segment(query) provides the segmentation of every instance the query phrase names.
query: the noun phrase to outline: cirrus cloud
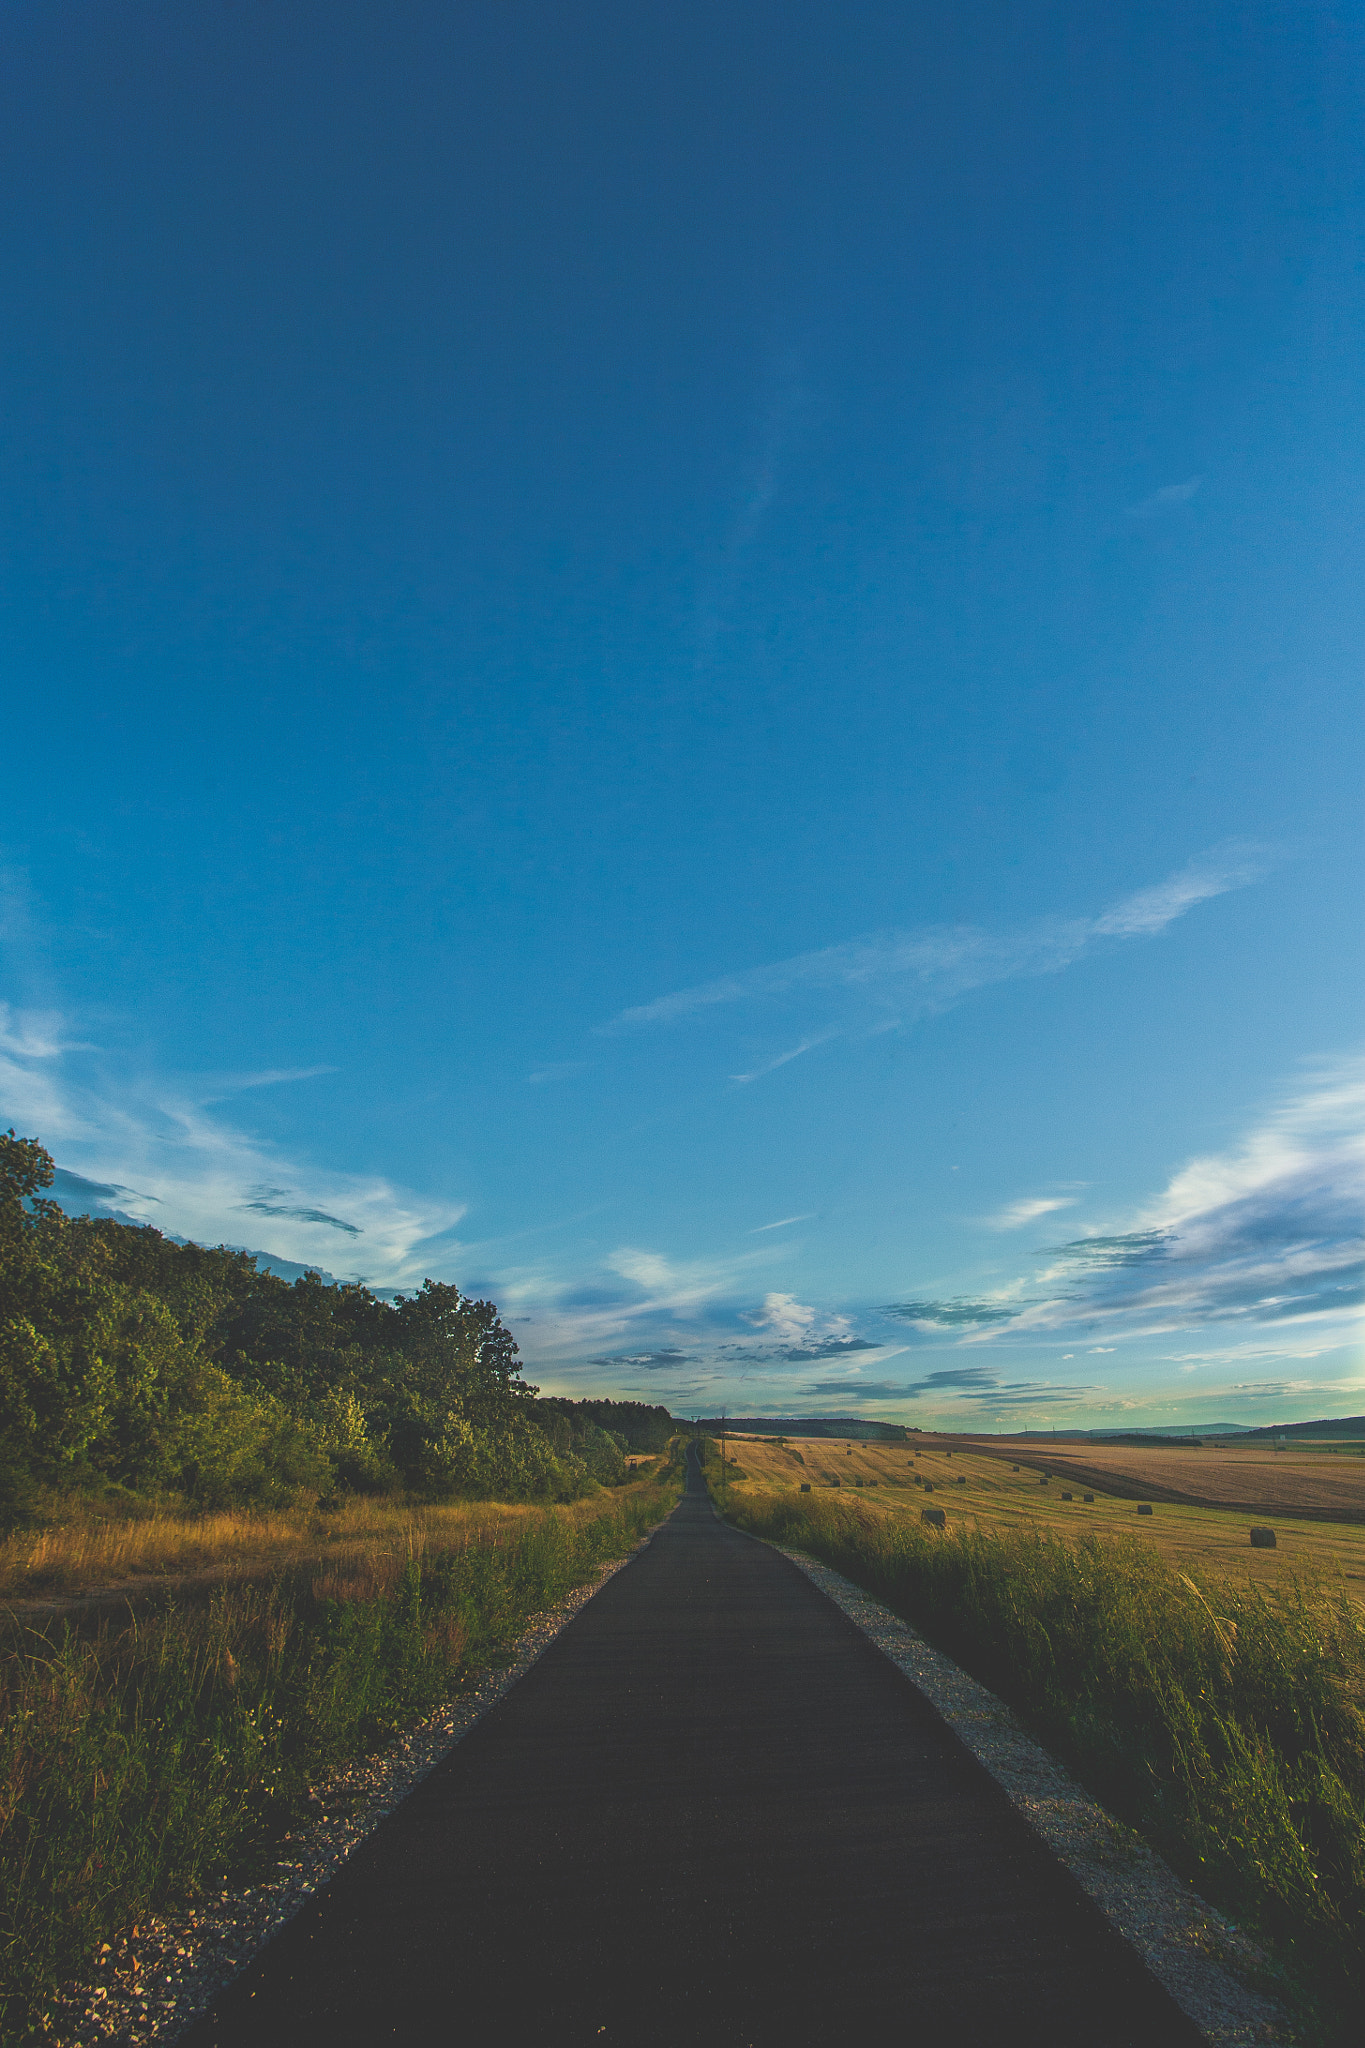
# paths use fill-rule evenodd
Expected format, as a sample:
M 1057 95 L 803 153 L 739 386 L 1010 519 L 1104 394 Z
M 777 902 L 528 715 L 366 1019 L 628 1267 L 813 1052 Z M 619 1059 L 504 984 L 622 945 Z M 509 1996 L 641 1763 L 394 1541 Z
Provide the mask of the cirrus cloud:
M 1199 904 L 1245 886 L 1265 875 L 1271 860 L 1264 849 L 1232 841 L 1203 854 L 1161 882 L 1132 893 L 1092 917 L 1053 917 L 995 933 L 968 926 L 884 930 L 681 989 L 625 1010 L 596 1028 L 598 1035 L 615 1036 L 710 1015 L 736 1006 L 834 1001 L 844 1015 L 804 1032 L 799 1041 L 759 1060 L 731 1079 L 747 1085 L 857 1027 L 855 1010 L 871 1001 L 882 1012 L 894 1007 L 894 1023 L 947 1010 L 973 990 L 1013 978 L 1059 972 L 1104 943 L 1155 936 Z
M 966 1343 L 1068 1331 L 1145 1338 L 1225 1322 L 1260 1328 L 1307 1324 L 1358 1327 L 1365 1290 L 1365 1057 L 1321 1065 L 1235 1148 L 1191 1161 L 1174 1176 L 1163 1193 L 1118 1231 L 1095 1231 L 1055 1247 L 1048 1266 L 983 1299 L 913 1299 L 891 1305 L 886 1313 L 927 1333 L 957 1332 Z

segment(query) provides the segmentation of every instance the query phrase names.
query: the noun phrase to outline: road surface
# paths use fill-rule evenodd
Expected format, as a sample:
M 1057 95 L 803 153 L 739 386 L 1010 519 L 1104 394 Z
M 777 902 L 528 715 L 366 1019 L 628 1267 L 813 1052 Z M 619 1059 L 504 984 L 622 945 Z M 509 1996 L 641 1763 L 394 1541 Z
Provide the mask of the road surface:
M 492 2044 L 831 2044 L 857 2039 L 1090 2048 L 1193 2048 L 1201 2037 L 909 1683 L 792 1564 L 718 1519 L 694 1469 L 685 1498 L 648 1547 L 582 1610 L 530 1672 L 377 1831 L 185 2037 L 184 2048 L 354 2048 L 378 2042 Z

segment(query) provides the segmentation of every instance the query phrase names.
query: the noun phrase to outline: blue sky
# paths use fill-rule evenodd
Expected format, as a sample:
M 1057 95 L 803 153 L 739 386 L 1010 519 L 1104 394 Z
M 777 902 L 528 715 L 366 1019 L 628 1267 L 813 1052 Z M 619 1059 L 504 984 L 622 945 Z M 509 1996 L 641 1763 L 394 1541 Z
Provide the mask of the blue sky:
M 858 1412 L 960 1426 L 1276 1420 L 1365 1409 L 1359 1336 L 1365 1113 L 1361 985 L 1362 347 L 1361 14 L 1355 6 L 645 5 L 10 6 L 3 21 L 3 666 L 5 706 L 0 1111 L 123 1214 L 394 1288 L 441 1276 L 499 1301 L 541 1386 L 756 1412 Z

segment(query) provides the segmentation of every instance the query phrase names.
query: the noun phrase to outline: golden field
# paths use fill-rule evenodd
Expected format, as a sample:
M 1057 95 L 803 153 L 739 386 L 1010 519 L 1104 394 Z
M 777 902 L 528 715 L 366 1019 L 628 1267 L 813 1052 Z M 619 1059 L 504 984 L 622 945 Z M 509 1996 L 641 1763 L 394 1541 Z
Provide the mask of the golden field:
M 785 1449 L 772 1439 L 730 1438 L 744 1493 L 811 1485 L 813 1490 L 830 1490 L 835 1480 L 864 1504 L 891 1515 L 918 1514 L 924 1505 L 944 1508 L 949 1527 L 966 1524 L 983 1530 L 1030 1529 L 1071 1537 L 1089 1534 L 1135 1538 L 1171 1559 L 1274 1583 L 1308 1565 L 1365 1585 L 1365 1525 L 1275 1516 L 1276 1502 L 1320 1513 L 1315 1454 L 1272 1453 L 1267 1445 L 1257 1454 L 1136 1449 L 1098 1452 L 1091 1445 L 1075 1446 L 1077 1458 L 1065 1459 L 1066 1446 L 1015 1450 L 1007 1441 L 987 1452 L 967 1439 L 913 1438 L 906 1444 L 872 1444 L 844 1439 L 787 1438 Z M 1254 1511 L 1164 1498 L 1152 1480 L 1169 1491 L 1178 1475 L 1204 1486 L 1206 1466 L 1227 1456 L 1240 1497 L 1261 1498 Z M 1253 1520 L 1276 1528 L 1276 1550 L 1252 1550 L 1249 1533 Z M 1139 1517 L 1134 1493 L 1146 1479 L 1153 1515 Z M 1365 1494 L 1365 1461 L 1343 1475 Z M 1125 1487 L 1122 1495 L 1104 1487 L 1106 1477 Z M 1305 1467 L 1296 1493 L 1293 1467 Z M 931 1503 L 918 1480 L 934 1487 Z

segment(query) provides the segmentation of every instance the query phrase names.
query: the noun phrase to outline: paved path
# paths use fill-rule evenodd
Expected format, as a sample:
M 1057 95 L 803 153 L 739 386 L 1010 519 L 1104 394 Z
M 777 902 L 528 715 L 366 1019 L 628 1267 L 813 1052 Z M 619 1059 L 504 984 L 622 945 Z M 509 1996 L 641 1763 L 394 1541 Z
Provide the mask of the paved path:
M 694 2044 L 834 2044 L 887 2030 L 889 2040 L 1089 2048 L 1194 2048 L 1200 2036 L 902 1676 L 794 1566 L 719 1521 L 694 1474 L 687 1495 L 647 1549 L 592 1600 L 532 1671 L 391 1817 L 186 2037 L 186 2048 L 355 2048 L 374 2043 Z

